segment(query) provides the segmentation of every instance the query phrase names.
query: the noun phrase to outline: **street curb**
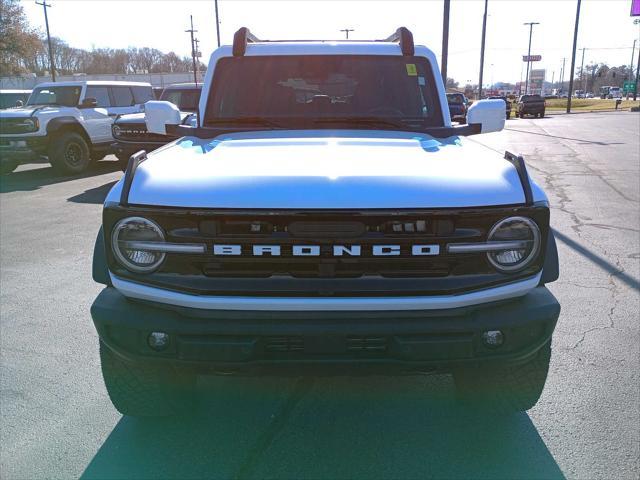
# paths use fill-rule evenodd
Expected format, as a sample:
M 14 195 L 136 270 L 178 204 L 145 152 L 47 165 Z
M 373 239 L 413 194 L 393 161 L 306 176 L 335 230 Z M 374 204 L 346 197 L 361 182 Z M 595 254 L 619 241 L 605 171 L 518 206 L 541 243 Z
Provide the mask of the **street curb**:
M 628 112 L 633 111 L 630 109 L 635 107 L 620 109 L 601 109 L 597 110 L 579 111 L 573 111 L 569 113 L 565 111 L 545 111 L 546 115 L 568 115 L 588 113 L 612 112 Z

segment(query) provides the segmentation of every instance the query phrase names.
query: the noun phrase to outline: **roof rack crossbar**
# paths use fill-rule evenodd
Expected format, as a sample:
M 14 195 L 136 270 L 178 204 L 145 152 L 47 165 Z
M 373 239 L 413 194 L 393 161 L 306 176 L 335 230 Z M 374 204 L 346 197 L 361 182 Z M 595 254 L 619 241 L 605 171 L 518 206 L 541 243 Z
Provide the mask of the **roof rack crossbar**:
M 254 36 L 247 27 L 242 27 L 234 34 L 233 47 L 233 56 L 244 56 L 246 52 L 247 43 L 254 43 L 262 41 L 255 36 Z
M 394 33 L 385 39 L 381 40 L 387 42 L 399 42 L 401 50 L 403 55 L 408 56 L 413 56 L 415 52 L 413 36 L 410 30 L 405 27 L 399 27 Z

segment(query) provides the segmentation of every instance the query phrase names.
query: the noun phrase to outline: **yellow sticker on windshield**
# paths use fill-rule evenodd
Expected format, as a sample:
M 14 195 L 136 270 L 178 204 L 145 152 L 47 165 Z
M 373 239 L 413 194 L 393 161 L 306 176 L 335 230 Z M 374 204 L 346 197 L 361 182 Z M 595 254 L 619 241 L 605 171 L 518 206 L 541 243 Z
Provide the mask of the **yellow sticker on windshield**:
M 417 72 L 416 65 L 414 64 L 406 64 L 407 75 L 410 76 L 417 76 Z

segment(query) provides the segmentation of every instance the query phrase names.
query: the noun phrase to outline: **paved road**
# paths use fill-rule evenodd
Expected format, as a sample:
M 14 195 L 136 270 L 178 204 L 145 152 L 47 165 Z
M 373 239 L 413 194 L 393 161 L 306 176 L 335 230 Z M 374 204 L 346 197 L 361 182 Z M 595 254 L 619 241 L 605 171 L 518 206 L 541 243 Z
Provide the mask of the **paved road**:
M 140 421 L 121 417 L 110 404 L 100 376 L 97 339 L 89 315 L 89 306 L 100 288 L 89 279 L 93 240 L 99 226 L 102 198 L 120 175 L 112 162 L 102 162 L 90 175 L 72 179 L 57 178 L 46 165 L 29 165 L 0 180 L 1 393 L 0 476 L 5 479 L 90 478 L 586 478 L 638 479 L 640 472 L 640 364 L 639 305 L 640 252 L 639 115 L 625 112 L 558 116 L 543 119 L 509 121 L 507 131 L 475 138 L 498 151 L 506 148 L 525 154 L 533 176 L 544 185 L 553 204 L 552 223 L 557 232 L 562 264 L 562 280 L 550 286 L 564 307 L 555 338 L 549 381 L 539 404 L 529 412 L 500 419 L 479 418 L 452 405 L 452 383 L 448 376 L 388 378 L 272 379 L 204 378 L 201 382 L 201 405 L 191 418 L 179 420 Z

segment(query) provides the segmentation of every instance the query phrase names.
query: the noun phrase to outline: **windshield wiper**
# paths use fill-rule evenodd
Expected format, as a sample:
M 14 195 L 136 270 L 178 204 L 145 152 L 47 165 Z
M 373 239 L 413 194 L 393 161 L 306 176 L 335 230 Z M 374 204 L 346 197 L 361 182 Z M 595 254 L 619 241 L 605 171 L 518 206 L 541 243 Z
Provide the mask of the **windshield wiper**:
M 220 118 L 206 121 L 208 125 L 257 125 L 269 127 L 274 128 L 282 128 L 281 125 L 267 118 L 263 117 L 234 117 L 232 118 Z

